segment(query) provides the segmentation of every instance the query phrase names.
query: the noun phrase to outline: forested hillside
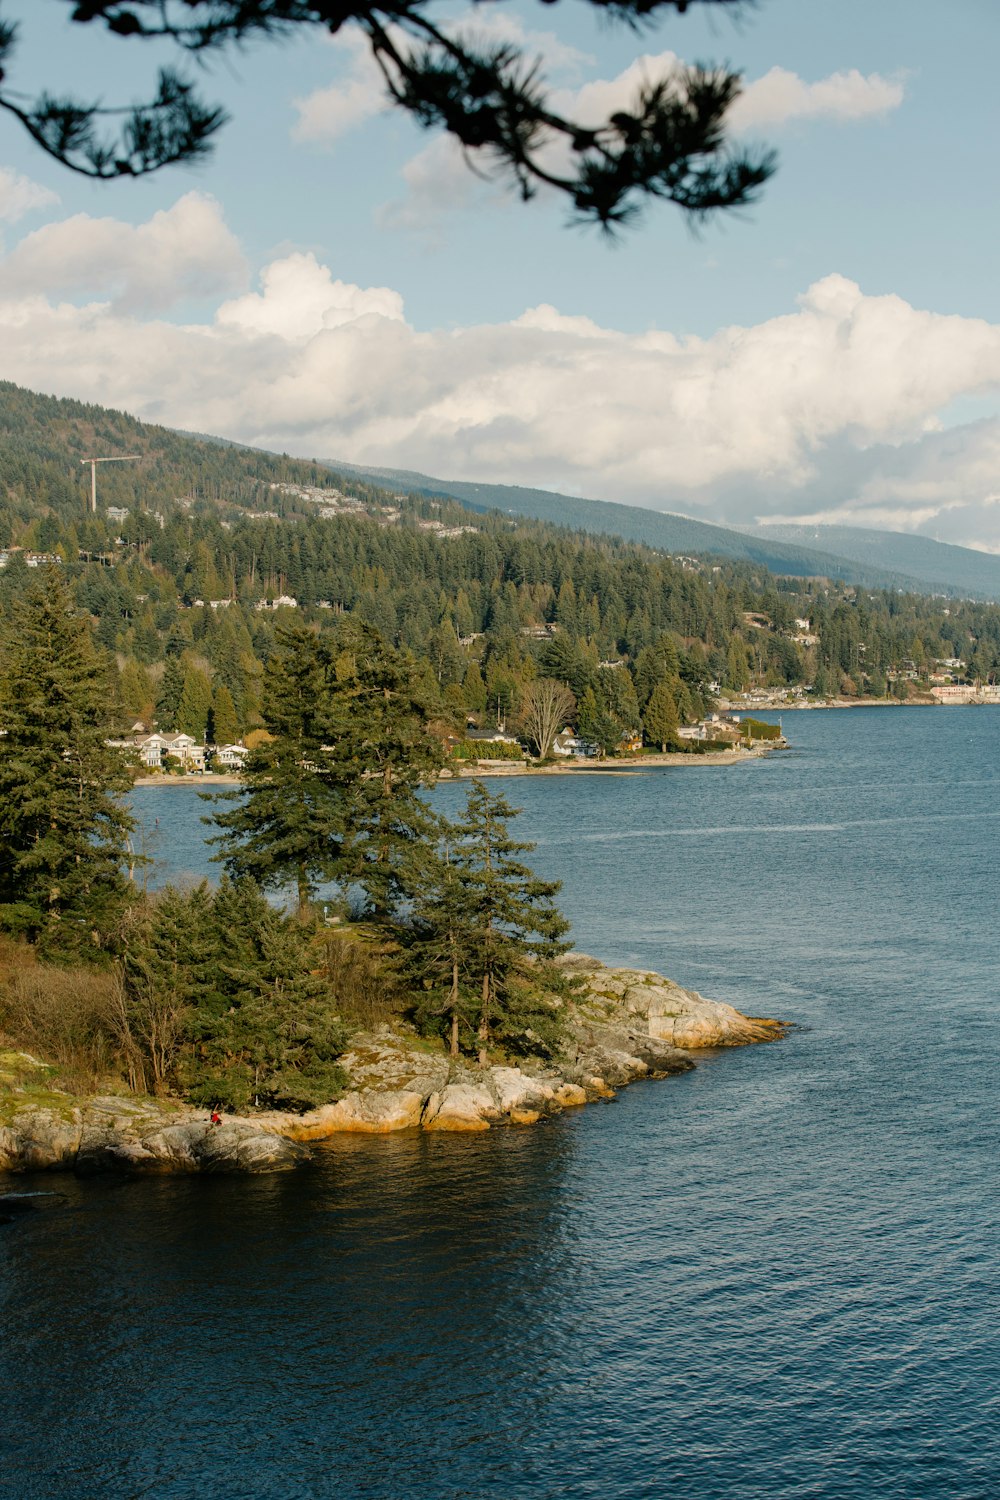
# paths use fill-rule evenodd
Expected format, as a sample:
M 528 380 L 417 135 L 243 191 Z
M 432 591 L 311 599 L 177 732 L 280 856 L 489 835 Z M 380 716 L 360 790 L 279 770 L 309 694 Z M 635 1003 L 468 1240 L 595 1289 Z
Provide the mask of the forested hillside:
M 517 723 L 529 683 L 540 677 L 564 682 L 574 693 L 573 727 L 609 748 L 644 726 L 655 693 L 656 742 L 666 724 L 699 715 L 710 705 L 714 683 L 725 690 L 814 683 L 818 691 L 883 692 L 895 672 L 926 676 L 940 659 L 962 659 L 971 675 L 986 679 L 1000 667 L 1000 609 L 772 574 L 761 567 L 709 558 L 680 560 L 644 546 L 430 498 L 393 493 L 357 478 L 335 477 L 323 466 L 186 436 L 93 406 L 43 397 L 0 383 L 0 607 L 6 607 L 40 559 L 57 558 L 79 606 L 95 618 L 99 641 L 118 658 L 122 722 L 138 718 L 224 743 L 259 725 L 262 667 L 275 648 L 275 625 L 287 610 L 322 631 L 349 612 L 416 656 L 453 722 Z M 91 514 L 89 457 L 135 456 L 98 467 L 98 510 Z
M 440 479 L 411 471 L 332 463 L 328 467 L 366 480 L 429 495 L 450 497 L 479 510 L 497 509 L 509 515 L 552 521 L 593 534 L 613 535 L 673 553 L 704 555 L 763 567 L 774 573 L 800 578 L 823 575 L 839 579 L 858 587 L 942 592 L 951 596 L 1000 601 L 1000 559 L 968 548 L 938 543 L 929 538 L 830 526 L 808 527 L 772 525 L 735 529 L 660 510 L 576 497 L 531 488 Z

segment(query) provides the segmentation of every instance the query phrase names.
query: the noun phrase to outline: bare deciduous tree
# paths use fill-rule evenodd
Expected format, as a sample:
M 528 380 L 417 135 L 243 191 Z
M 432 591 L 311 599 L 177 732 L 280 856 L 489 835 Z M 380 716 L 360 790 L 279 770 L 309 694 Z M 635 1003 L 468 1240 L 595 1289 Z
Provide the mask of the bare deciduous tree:
M 536 747 L 540 758 L 545 759 L 550 753 L 554 739 L 576 707 L 576 700 L 571 690 L 563 683 L 551 678 L 540 678 L 529 684 L 522 693 L 520 718 L 523 728 Z

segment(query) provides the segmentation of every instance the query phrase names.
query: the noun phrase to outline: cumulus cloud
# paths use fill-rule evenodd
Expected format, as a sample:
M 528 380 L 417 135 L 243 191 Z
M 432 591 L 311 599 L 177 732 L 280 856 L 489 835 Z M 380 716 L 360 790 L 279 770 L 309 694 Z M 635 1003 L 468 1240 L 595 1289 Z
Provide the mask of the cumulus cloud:
M 402 300 L 398 293 L 386 288 L 363 289 L 334 279 L 327 267 L 320 265 L 311 253 L 295 253 L 268 266 L 262 276 L 262 290 L 225 303 L 219 309 L 216 321 L 220 328 L 240 328 L 250 335 L 274 334 L 289 342 L 309 338 L 324 330 L 344 326 L 367 316 L 401 320 L 403 316 Z
M 223 301 L 212 319 L 183 326 L 100 297 L 106 278 L 97 266 L 93 299 L 82 306 L 49 300 L 33 285 L 25 291 L 7 275 L 17 251 L 0 266 L 0 334 L 5 376 L 27 385 L 133 410 L 140 416 L 307 456 L 335 457 L 500 482 L 531 484 L 742 522 L 761 515 L 851 515 L 882 524 L 952 527 L 952 540 L 1000 543 L 996 474 L 1000 471 L 1000 419 L 942 427 L 942 416 L 964 397 L 996 401 L 1000 392 L 1000 325 L 916 309 L 897 296 L 869 296 L 843 276 L 829 275 L 806 290 L 793 310 L 753 327 L 725 327 L 708 338 L 679 337 L 664 329 L 629 335 L 544 304 L 510 322 L 434 332 L 414 330 L 394 289 L 345 284 L 310 254 L 289 254 L 264 269 L 258 290 Z
M 0 167 L 0 223 L 15 223 L 32 211 L 57 204 L 59 199 L 57 194 L 10 168 Z
M 365 122 L 386 107 L 385 84 L 364 34 L 356 29 L 346 28 L 332 40 L 332 47 L 338 56 L 339 70 L 337 78 L 330 85 L 293 100 L 298 115 L 291 134 L 296 141 L 331 144 L 345 133 Z
M 762 127 L 772 128 L 798 119 L 826 119 L 845 122 L 883 116 L 902 105 L 905 85 L 900 77 L 885 78 L 876 73 L 865 75 L 854 69 L 839 72 L 810 84 L 789 70 L 775 66 L 763 77 L 749 83 L 730 111 L 729 119 L 733 129 L 740 131 Z
M 57 293 L 72 297 L 108 297 L 114 310 L 125 314 L 164 311 L 184 300 L 216 296 L 246 283 L 247 267 L 239 244 L 225 223 L 219 204 L 207 195 L 190 191 L 169 209 L 154 214 L 147 223 L 135 226 L 110 218 L 96 218 L 81 213 L 61 222 L 48 224 L 26 236 L 0 265 L 0 295 L 6 298 Z

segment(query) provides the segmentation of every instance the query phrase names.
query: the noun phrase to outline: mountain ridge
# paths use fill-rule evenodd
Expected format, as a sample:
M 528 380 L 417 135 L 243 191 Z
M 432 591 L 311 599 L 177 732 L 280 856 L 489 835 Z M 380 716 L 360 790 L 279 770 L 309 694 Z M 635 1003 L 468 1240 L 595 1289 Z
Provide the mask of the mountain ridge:
M 803 536 L 774 536 L 774 531 L 814 532 L 825 528 L 731 528 L 672 513 L 525 487 L 439 479 L 416 471 L 330 460 L 318 460 L 334 472 L 405 486 L 412 491 L 455 499 L 475 510 L 495 509 L 595 534 L 615 535 L 675 554 L 708 554 L 767 567 L 773 573 L 805 578 L 827 577 L 862 587 L 901 589 L 915 593 L 941 592 L 957 597 L 991 601 L 1000 600 L 1000 559 L 986 553 L 893 532 L 869 533 L 860 528 L 828 528 L 850 539 L 848 551 L 835 546 L 835 535 L 822 547 L 808 545 Z M 882 545 L 873 556 L 864 551 L 867 536 L 898 540 L 897 556 L 913 558 L 913 566 L 904 566 Z M 926 542 L 926 548 L 907 549 L 908 542 Z

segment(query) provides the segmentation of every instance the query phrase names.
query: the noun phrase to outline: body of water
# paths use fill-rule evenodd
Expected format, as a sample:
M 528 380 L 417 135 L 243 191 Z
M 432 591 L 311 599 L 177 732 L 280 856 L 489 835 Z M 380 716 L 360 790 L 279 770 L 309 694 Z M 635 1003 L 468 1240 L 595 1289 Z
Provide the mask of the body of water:
M 504 782 L 542 875 L 561 877 L 577 945 L 608 960 L 660 970 L 705 993 L 797 1024 L 783 1043 L 716 1054 L 685 1076 L 645 1085 L 541 1127 L 471 1136 L 344 1137 L 321 1148 L 309 1168 L 268 1179 L 33 1180 L 66 1193 L 64 1205 L 0 1229 L 0 1493 L 21 1499 L 304 1500 L 329 1496 L 448 1500 L 614 1497 L 990 1500 L 1000 1492 L 997 1067 L 1000 711 L 962 708 L 788 714 L 791 750 L 751 764 Z M 188 787 L 136 792 L 161 878 L 204 874 L 200 803 Z

